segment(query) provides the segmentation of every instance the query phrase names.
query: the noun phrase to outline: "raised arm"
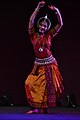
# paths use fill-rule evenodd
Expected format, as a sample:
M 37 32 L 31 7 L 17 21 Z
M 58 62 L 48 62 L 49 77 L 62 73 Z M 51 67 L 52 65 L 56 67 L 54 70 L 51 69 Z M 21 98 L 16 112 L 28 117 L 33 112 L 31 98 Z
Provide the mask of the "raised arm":
M 59 32 L 59 31 L 63 25 L 62 17 L 58 8 L 57 8 L 52 5 L 53 6 L 47 6 L 54 11 L 55 11 L 56 17 L 57 15 L 58 22 L 54 29 L 55 29 L 56 33 Z
M 29 21 L 29 29 L 33 28 L 34 24 L 34 19 L 35 21 L 36 16 L 38 13 L 41 7 L 42 7 L 46 4 L 44 3 L 46 2 L 42 1 L 38 3 L 38 5 L 32 14 Z

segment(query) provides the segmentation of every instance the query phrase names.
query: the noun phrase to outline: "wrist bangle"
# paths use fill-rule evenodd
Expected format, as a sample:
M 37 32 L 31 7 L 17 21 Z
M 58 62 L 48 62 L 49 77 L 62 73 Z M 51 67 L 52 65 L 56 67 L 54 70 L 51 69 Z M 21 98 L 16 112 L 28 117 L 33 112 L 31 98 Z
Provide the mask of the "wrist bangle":
M 39 12 L 39 9 L 38 8 L 34 9 L 38 12 Z

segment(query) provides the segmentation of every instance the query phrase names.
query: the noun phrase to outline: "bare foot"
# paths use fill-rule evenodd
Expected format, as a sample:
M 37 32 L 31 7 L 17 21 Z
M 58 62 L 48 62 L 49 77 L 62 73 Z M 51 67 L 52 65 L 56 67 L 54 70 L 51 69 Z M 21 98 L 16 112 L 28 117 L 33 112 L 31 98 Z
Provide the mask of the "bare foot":
M 33 109 L 35 110 L 31 110 L 26 113 L 28 114 L 37 114 L 38 113 L 38 109 Z

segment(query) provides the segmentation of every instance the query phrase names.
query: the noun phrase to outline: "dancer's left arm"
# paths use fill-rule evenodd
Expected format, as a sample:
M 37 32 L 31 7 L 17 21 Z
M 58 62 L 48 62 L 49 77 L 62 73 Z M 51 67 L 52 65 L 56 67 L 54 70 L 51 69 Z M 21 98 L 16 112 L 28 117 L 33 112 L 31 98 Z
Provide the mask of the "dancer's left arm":
M 50 9 L 54 11 L 57 17 L 58 21 L 57 25 L 56 25 L 52 31 L 53 31 L 53 36 L 55 36 L 59 31 L 63 25 L 63 22 L 61 14 L 58 8 L 57 8 L 52 5 L 53 6 L 48 6 Z

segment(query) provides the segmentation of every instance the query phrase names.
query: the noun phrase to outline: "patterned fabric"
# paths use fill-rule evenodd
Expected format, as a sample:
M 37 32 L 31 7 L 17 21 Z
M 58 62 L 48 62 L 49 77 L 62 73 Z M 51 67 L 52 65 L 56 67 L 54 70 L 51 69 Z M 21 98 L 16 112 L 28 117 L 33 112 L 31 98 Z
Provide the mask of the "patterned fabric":
M 62 81 L 63 81 L 62 77 L 58 69 L 57 64 L 50 64 L 45 66 L 41 66 L 37 65 L 34 64 L 34 65 L 33 69 L 31 73 L 27 78 L 25 82 L 25 87 L 27 99 L 31 107 L 41 108 L 50 107 L 55 107 L 56 105 L 56 100 L 62 92 L 64 88 L 63 85 Z
M 40 65 L 46 65 L 52 63 L 54 63 L 55 59 L 52 55 L 49 57 L 41 59 L 35 58 L 35 62 L 33 63 Z

